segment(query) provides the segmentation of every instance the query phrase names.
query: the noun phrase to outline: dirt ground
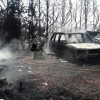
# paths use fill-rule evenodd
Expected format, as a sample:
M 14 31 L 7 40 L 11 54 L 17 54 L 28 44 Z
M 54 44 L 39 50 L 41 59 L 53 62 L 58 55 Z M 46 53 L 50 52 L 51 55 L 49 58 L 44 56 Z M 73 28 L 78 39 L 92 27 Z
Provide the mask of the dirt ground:
M 60 58 L 55 57 L 53 54 L 44 52 L 41 55 L 41 52 L 20 51 L 13 53 L 14 55 L 10 60 L 1 65 L 0 76 L 0 77 L 4 77 L 7 78 L 8 83 L 5 85 L 0 84 L 0 99 L 9 100 L 100 100 L 100 65 L 99 61 L 95 62 L 91 62 L 87 63 L 86 62 L 82 63 L 78 62 L 79 63 L 73 63 L 63 60 Z M 38 54 L 38 58 L 37 56 Z

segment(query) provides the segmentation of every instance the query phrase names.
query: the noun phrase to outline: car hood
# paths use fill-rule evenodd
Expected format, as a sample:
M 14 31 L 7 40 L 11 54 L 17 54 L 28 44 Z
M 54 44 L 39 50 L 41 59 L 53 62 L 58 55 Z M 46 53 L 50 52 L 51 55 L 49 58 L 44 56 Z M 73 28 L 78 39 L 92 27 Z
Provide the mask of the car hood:
M 78 49 L 100 49 L 100 44 L 90 43 L 76 43 L 72 44 L 67 44 L 66 46 L 71 48 Z

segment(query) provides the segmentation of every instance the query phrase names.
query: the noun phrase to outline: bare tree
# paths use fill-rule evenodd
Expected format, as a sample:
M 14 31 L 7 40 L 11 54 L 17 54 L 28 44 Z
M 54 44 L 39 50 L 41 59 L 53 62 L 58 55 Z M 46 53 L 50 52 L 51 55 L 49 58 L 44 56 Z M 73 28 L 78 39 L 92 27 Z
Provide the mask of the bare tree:
M 100 20 L 99 18 L 100 16 L 98 10 L 99 12 L 96 0 L 91 1 L 93 2 L 93 30 L 96 30 Z

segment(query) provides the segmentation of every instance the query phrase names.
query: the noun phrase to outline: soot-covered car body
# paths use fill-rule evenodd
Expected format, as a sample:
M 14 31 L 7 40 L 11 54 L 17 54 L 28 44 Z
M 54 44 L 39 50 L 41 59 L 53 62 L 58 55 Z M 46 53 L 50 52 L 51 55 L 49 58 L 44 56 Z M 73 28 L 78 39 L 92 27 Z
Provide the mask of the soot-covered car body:
M 87 34 L 83 33 L 69 33 L 55 32 L 51 37 L 49 43 L 49 48 L 51 52 L 53 52 L 59 56 L 61 56 L 65 58 L 68 58 L 68 60 L 92 60 L 100 59 L 100 45 L 98 44 L 93 43 L 93 42 L 89 36 Z

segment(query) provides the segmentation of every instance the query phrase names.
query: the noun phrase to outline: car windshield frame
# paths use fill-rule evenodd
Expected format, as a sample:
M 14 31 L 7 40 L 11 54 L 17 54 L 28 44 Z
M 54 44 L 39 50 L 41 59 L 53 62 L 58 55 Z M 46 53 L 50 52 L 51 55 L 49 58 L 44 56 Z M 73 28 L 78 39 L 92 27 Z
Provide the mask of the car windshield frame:
M 93 43 L 93 41 L 91 40 L 91 38 L 86 34 L 85 33 L 68 33 L 68 34 L 65 34 L 66 42 L 67 44 L 72 44 L 72 43 Z M 78 37 L 81 36 L 81 39 Z M 67 39 L 71 38 L 70 40 Z M 68 35 L 70 35 L 68 36 Z M 77 37 L 76 36 L 77 36 Z M 86 39 L 87 38 L 87 39 Z M 81 40 L 82 39 L 82 40 Z

